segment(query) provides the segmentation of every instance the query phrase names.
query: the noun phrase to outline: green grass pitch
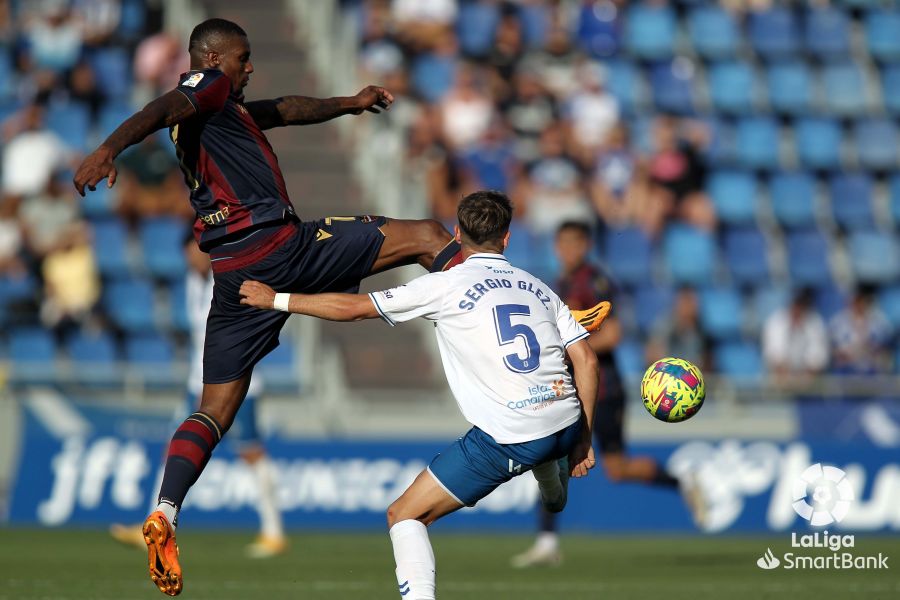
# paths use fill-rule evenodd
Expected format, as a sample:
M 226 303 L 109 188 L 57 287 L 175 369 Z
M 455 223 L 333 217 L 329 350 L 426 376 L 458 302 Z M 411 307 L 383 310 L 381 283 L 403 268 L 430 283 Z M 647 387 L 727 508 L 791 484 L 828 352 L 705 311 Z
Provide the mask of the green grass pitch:
M 449 534 L 438 531 L 431 535 L 438 563 L 438 597 L 444 600 L 536 600 L 721 599 L 730 600 L 780 598 L 795 600 L 900 598 L 900 541 L 897 537 L 857 536 L 855 554 L 889 554 L 889 571 L 763 571 L 756 566 L 756 559 L 770 546 L 777 556 L 789 549 L 789 535 L 751 538 L 721 537 L 564 537 L 565 562 L 561 567 L 517 571 L 508 567 L 509 556 L 524 549 L 532 539 L 526 536 Z M 340 533 L 293 535 L 291 552 L 275 559 L 252 561 L 242 558 L 243 545 L 249 541 L 248 532 L 214 533 L 185 529 L 179 537 L 186 587 L 180 598 L 217 600 L 342 599 L 397 600 L 391 549 L 387 535 Z M 100 531 L 0 529 L 0 600 L 120 600 L 164 598 L 148 580 L 144 553 L 118 545 Z

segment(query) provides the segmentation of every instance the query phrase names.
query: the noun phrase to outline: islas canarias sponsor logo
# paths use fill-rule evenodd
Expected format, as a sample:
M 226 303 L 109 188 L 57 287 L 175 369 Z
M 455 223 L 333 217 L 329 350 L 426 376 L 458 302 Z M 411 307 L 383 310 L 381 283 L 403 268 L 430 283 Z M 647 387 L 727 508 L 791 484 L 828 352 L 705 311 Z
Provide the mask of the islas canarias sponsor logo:
M 536 410 L 544 408 L 560 397 L 565 393 L 565 381 L 561 379 L 553 381 L 550 385 L 542 384 L 527 387 L 527 397 L 519 400 L 515 400 L 507 402 L 507 407 L 514 410 L 529 408 Z

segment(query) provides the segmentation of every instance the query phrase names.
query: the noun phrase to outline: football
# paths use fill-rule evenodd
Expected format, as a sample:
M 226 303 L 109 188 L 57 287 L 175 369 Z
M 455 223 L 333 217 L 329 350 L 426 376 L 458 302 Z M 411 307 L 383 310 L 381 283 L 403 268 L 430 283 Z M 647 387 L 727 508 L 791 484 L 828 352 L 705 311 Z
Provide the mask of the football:
M 667 357 L 656 361 L 648 367 L 643 376 L 641 384 L 641 395 L 644 406 L 652 416 L 662 421 L 671 422 L 681 422 L 696 414 L 703 404 L 705 397 L 705 386 L 702 373 L 697 366 L 685 360 L 672 357 Z

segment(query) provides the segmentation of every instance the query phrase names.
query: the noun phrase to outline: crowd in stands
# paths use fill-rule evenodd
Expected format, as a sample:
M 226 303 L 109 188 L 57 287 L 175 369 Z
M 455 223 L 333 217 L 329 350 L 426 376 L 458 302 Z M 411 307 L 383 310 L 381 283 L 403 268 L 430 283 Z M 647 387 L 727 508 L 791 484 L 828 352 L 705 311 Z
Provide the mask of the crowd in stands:
M 360 79 L 385 84 L 400 98 L 390 116 L 406 133 L 411 177 L 420 179 L 435 217 L 451 223 L 459 197 L 476 188 L 500 189 L 511 195 L 517 210 L 509 253 L 513 259 L 551 281 L 555 271 L 549 240 L 560 222 L 582 219 L 596 230 L 598 260 L 606 263 L 626 291 L 618 310 L 628 335 L 620 347 L 620 360 L 627 372 L 641 372 L 645 361 L 664 354 L 684 356 L 737 378 L 823 372 L 864 374 L 892 372 L 900 351 L 894 331 L 900 326 L 900 165 L 896 148 L 900 70 L 900 9 L 891 3 L 861 0 L 804 1 L 528 0 L 342 0 L 358 24 Z

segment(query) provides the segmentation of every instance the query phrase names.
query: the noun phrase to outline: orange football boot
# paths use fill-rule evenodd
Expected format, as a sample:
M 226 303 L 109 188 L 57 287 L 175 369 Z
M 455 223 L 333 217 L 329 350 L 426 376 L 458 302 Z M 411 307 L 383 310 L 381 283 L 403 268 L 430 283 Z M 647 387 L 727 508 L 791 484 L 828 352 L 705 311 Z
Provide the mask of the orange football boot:
M 164 514 L 160 511 L 155 511 L 145 521 L 142 528 L 143 537 L 148 549 L 148 555 L 149 571 L 151 579 L 162 592 L 170 596 L 175 596 L 181 593 L 183 586 L 182 572 L 178 559 L 179 552 L 174 531 Z
M 607 301 L 600 301 L 597 305 L 585 310 L 570 310 L 575 320 L 585 328 L 589 333 L 597 330 L 610 312 L 611 308 L 611 303 Z

